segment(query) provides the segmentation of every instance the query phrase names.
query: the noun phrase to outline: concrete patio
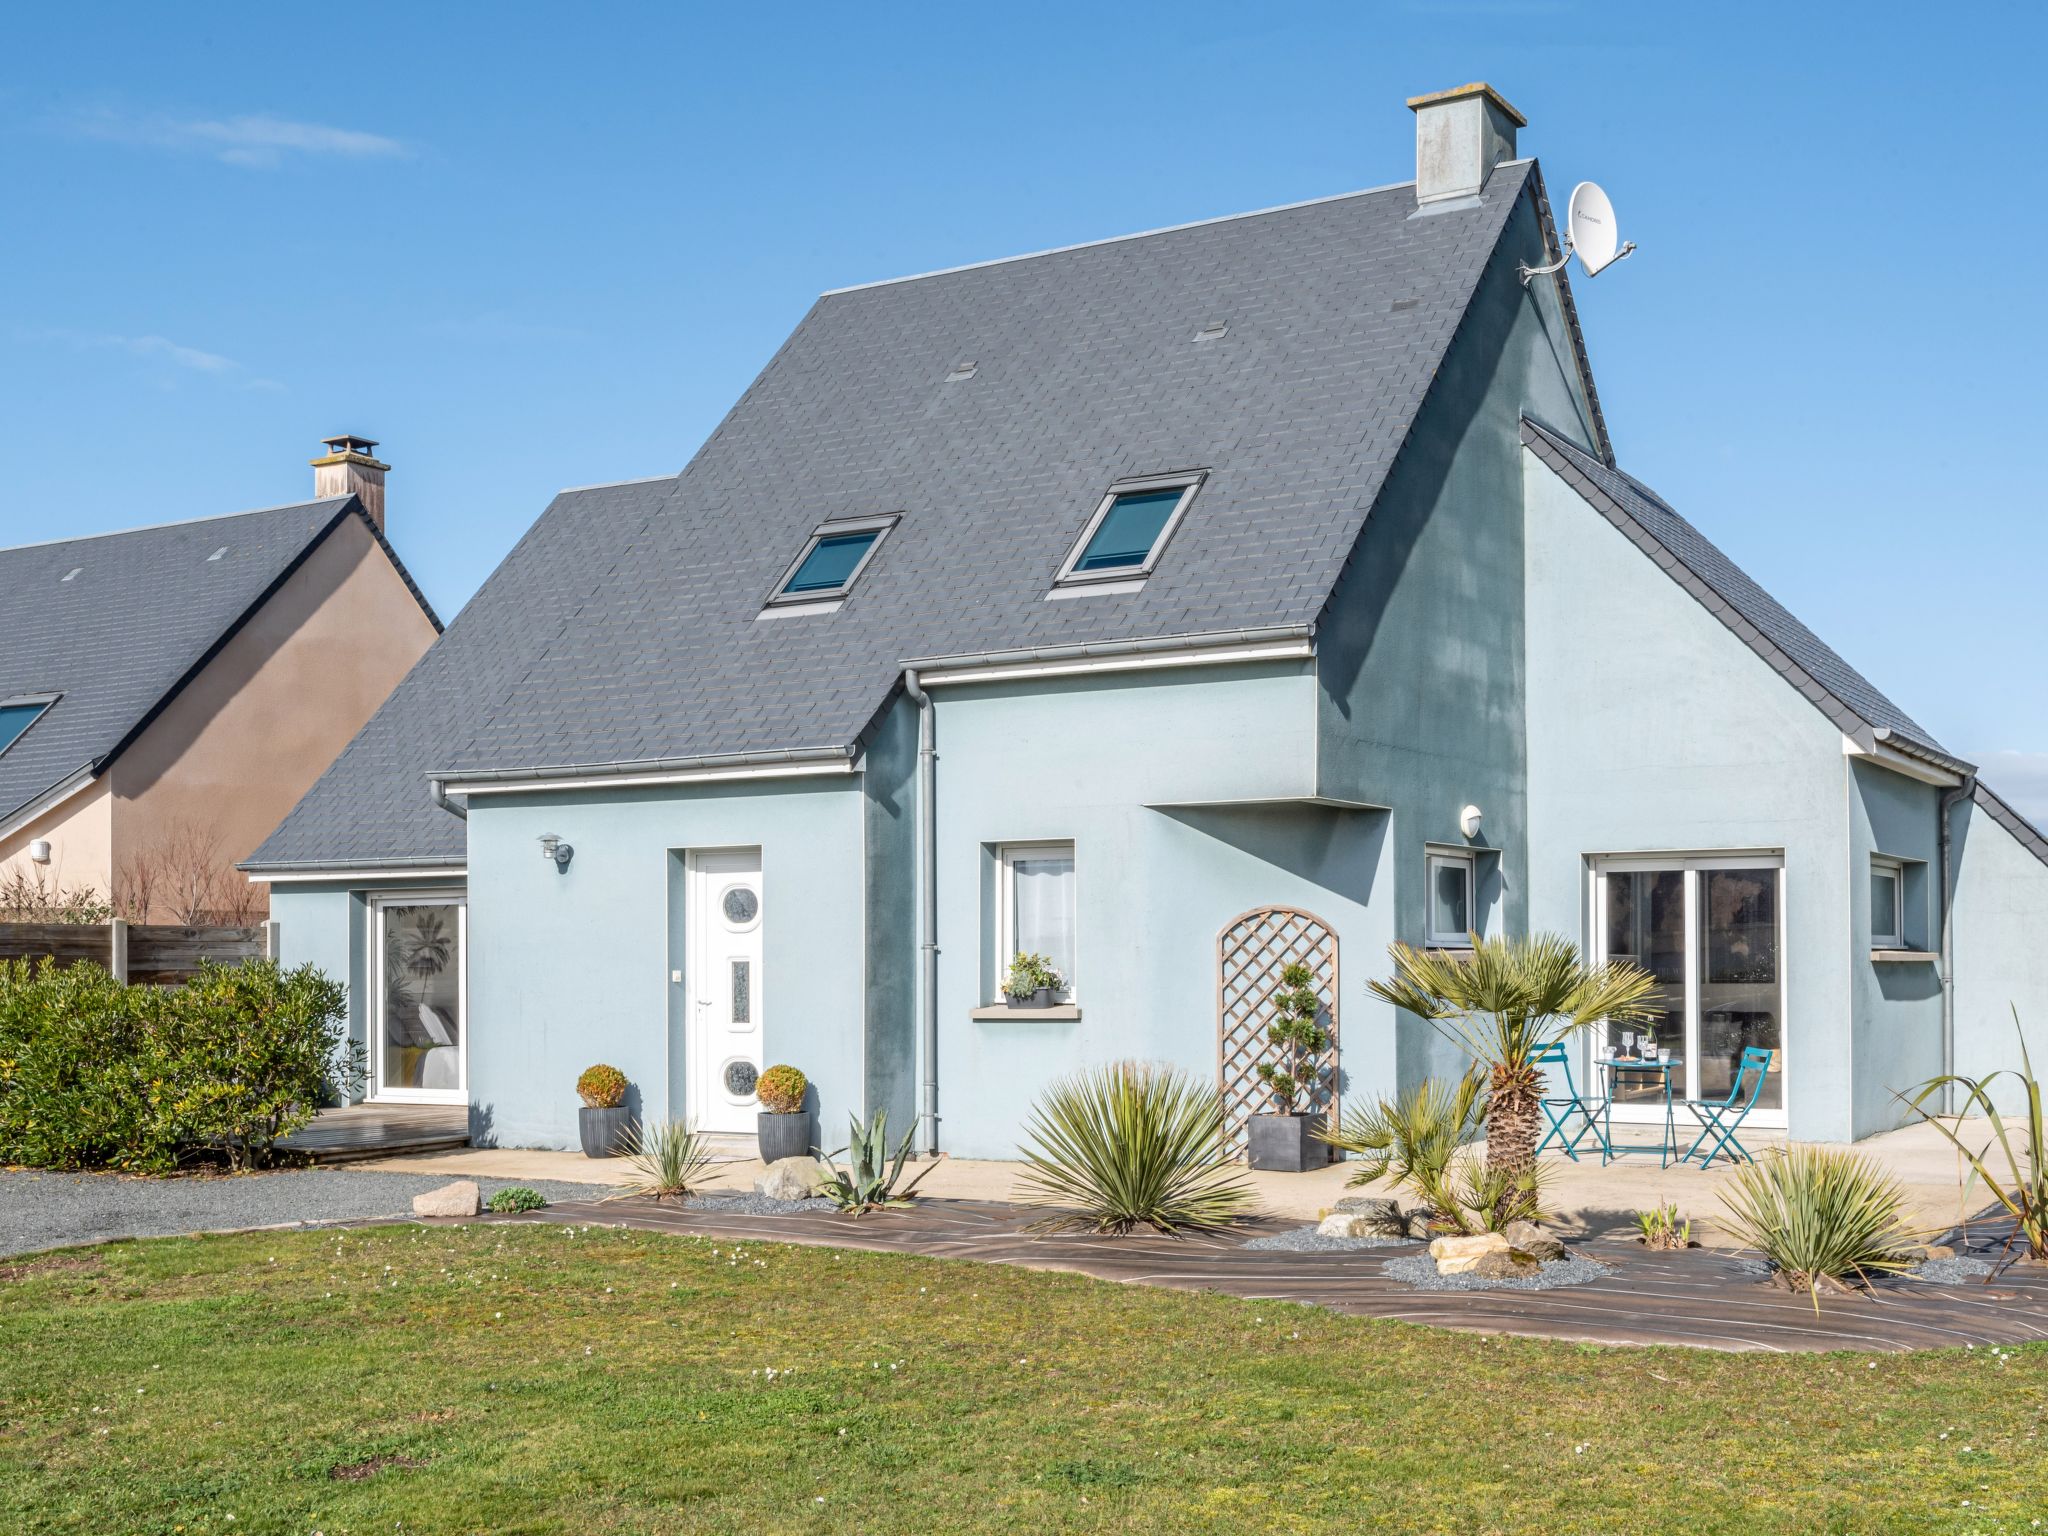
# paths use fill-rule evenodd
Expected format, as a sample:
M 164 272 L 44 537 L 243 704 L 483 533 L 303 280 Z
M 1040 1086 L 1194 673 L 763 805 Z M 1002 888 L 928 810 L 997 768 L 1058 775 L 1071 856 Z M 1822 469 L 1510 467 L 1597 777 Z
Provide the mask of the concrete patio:
M 1715 1224 L 1721 1209 L 1719 1194 L 1733 1172 L 1722 1160 L 1706 1171 L 1691 1163 L 1660 1169 L 1654 1149 L 1629 1152 L 1603 1165 L 1596 1150 L 1576 1162 L 1554 1153 L 1544 1156 L 1548 1205 L 1568 1235 L 1590 1237 L 1631 1233 L 1634 1213 L 1670 1201 L 1693 1223 L 1695 1238 L 1712 1246 L 1733 1243 Z M 1933 1128 L 1920 1124 L 1855 1143 L 1853 1150 L 1878 1162 L 1903 1183 L 1914 1228 L 1933 1235 L 1984 1212 L 1989 1200 L 1982 1188 L 1971 1189 L 1967 1209 L 1963 1196 L 1964 1165 L 1955 1150 Z M 625 1182 L 629 1171 L 621 1160 L 590 1160 L 579 1153 L 469 1148 L 362 1161 L 349 1165 L 366 1169 L 524 1180 Z M 1302 1174 L 1251 1174 L 1267 1215 L 1310 1220 L 1348 1191 L 1349 1169 L 1341 1164 Z M 943 1158 L 918 1187 L 921 1194 L 951 1200 L 998 1202 L 1014 1201 L 1022 1163 Z M 747 1190 L 763 1170 L 748 1138 L 724 1138 L 727 1154 L 706 1181 L 712 1189 Z M 1754 1151 L 1783 1143 L 1782 1133 L 1757 1132 L 1744 1137 Z M 1987 1122 L 1969 1122 L 1974 1144 L 1990 1136 Z

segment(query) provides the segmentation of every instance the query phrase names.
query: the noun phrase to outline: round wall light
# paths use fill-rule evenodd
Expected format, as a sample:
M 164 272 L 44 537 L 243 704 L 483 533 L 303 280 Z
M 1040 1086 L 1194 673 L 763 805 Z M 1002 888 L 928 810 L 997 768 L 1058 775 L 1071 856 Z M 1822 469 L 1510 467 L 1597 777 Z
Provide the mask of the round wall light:
M 1464 806 L 1460 814 L 1459 825 L 1462 834 L 1469 839 L 1477 835 L 1482 822 L 1482 811 L 1478 806 L 1469 804 Z

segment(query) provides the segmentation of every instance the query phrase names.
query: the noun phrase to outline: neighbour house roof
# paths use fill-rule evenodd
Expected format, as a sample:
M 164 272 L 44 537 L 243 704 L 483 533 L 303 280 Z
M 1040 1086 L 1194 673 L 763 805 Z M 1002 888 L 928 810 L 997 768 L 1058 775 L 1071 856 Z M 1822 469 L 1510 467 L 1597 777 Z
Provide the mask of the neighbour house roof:
M 215 654 L 343 518 L 357 516 L 376 532 L 353 498 L 345 497 L 0 550 L 0 699 L 56 695 L 55 702 L 0 755 L 0 827 L 15 823 L 99 773 Z
M 425 777 L 605 769 L 771 753 L 852 752 L 896 688 L 906 659 L 1313 628 L 1520 198 L 1542 195 L 1531 161 L 1499 166 L 1477 203 L 1417 217 L 1410 184 L 823 295 L 679 477 L 561 495 L 400 689 L 250 862 L 249 868 L 349 867 L 462 856 L 462 823 L 428 802 Z M 1196 469 L 1206 477 L 1142 590 L 1048 599 L 1063 561 L 1115 481 Z M 821 522 L 901 514 L 836 612 L 774 617 L 763 604 Z

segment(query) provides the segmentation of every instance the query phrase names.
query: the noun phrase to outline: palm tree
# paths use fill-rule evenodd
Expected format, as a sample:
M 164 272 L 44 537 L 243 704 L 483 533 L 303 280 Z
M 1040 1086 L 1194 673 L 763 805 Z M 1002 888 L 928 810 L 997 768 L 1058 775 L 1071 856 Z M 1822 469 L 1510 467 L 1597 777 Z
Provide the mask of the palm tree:
M 1371 993 L 1432 1023 L 1447 1038 L 1489 1069 L 1486 1132 L 1487 1166 L 1510 1181 L 1533 1169 L 1541 1125 L 1542 1075 L 1536 1063 L 1538 1052 L 1606 1019 L 1629 1022 L 1654 1016 L 1647 1002 L 1659 986 L 1654 977 L 1629 963 L 1587 967 L 1574 944 L 1558 935 L 1482 939 L 1475 935 L 1471 951 L 1419 950 L 1401 943 L 1391 947 L 1395 977 L 1368 983 Z

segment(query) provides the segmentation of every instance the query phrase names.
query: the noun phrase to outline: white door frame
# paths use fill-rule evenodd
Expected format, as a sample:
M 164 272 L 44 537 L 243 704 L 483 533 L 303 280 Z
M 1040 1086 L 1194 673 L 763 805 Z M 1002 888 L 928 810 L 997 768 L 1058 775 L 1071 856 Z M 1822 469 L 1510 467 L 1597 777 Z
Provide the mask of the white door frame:
M 370 1044 L 368 1099 L 379 1102 L 467 1105 L 468 1101 L 468 1051 L 471 1029 L 467 987 L 467 893 L 441 890 L 383 891 L 370 896 L 369 1009 L 365 1017 Z M 456 953 L 458 1003 L 457 1038 L 459 1088 L 452 1090 L 384 1087 L 385 1018 L 386 912 L 390 908 L 430 905 L 453 906 L 457 912 Z
M 759 905 L 747 931 L 754 935 L 748 1004 L 749 1024 L 756 1070 L 764 1068 L 765 966 L 760 937 L 766 913 L 762 850 L 757 844 L 690 850 L 685 853 L 684 1078 L 686 1119 L 694 1126 L 713 1134 L 744 1134 L 752 1130 L 756 1102 L 751 1092 L 743 1098 L 727 1091 L 720 1069 L 729 1050 L 725 1043 L 734 1032 L 730 1024 L 721 1025 L 719 1049 L 711 1045 L 712 1012 L 730 979 L 713 977 L 711 939 L 725 931 L 716 903 L 723 887 L 735 873 L 749 875 Z
M 1748 869 L 1773 868 L 1776 872 L 1777 999 L 1780 1041 L 1777 1053 L 1782 1103 L 1774 1109 L 1758 1103 L 1748 1121 L 1764 1128 L 1784 1128 L 1788 1122 L 1791 1080 L 1790 1050 L 1791 1022 L 1787 1013 L 1789 953 L 1786 941 L 1785 860 L 1782 851 L 1643 854 L 1597 857 L 1591 861 L 1588 916 L 1589 952 L 1597 965 L 1607 962 L 1606 877 L 1610 872 L 1682 872 L 1686 955 L 1684 983 L 1684 1084 L 1673 1083 L 1674 1098 L 1698 1098 L 1700 1008 L 1699 899 L 1701 871 L 1733 868 Z M 1604 1039 L 1600 1030 L 1586 1031 L 1579 1055 L 1588 1086 L 1605 1091 L 1605 1074 L 1591 1065 Z M 1662 1103 L 1616 1103 L 1611 1108 L 1615 1120 L 1662 1123 L 1664 1112 Z

